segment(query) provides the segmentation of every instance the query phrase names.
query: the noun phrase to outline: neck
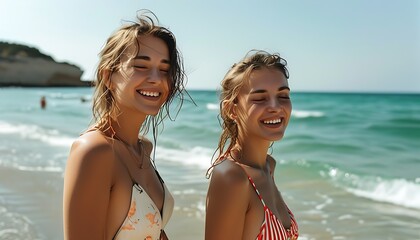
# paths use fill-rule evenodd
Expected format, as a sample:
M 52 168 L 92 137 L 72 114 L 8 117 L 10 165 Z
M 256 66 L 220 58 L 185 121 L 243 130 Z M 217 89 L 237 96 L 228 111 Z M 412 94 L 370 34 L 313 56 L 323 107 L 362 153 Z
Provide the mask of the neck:
M 266 169 L 267 152 L 271 142 L 265 141 L 261 141 L 255 142 L 245 141 L 241 143 L 239 141 L 235 146 L 233 152 L 237 152 L 234 156 L 238 162 L 251 167 L 264 170 Z
M 140 129 L 145 120 L 146 116 L 140 117 L 142 118 L 137 118 L 133 115 L 132 117 L 126 117 L 122 114 L 115 119 L 109 119 L 108 126 L 110 127 L 107 131 L 108 135 L 123 142 L 125 144 L 134 148 L 137 148 L 138 144 L 139 134 Z

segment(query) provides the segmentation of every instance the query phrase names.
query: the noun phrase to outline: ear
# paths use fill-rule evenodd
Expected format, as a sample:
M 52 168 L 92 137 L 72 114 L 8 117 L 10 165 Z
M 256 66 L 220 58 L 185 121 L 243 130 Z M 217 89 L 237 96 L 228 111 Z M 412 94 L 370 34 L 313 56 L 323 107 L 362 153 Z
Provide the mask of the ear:
M 226 114 L 231 120 L 235 121 L 237 120 L 236 105 L 236 104 L 230 101 L 224 100 L 222 103 L 222 107 L 225 112 L 226 110 Z
M 103 69 L 101 76 L 102 74 L 102 79 L 104 82 L 104 83 L 108 89 L 112 90 L 113 88 L 113 87 L 111 79 L 111 71 L 107 69 L 105 69 L 104 71 Z
M 233 103 L 231 107 L 231 111 L 230 118 L 236 123 L 238 120 L 237 108 L 237 104 L 235 103 Z

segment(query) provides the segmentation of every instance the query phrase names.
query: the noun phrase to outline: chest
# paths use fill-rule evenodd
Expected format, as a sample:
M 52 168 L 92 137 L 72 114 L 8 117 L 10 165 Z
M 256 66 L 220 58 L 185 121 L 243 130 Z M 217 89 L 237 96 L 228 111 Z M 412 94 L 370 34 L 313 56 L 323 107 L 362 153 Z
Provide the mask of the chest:
M 114 236 L 116 232 L 128 232 L 123 234 L 128 234 L 131 228 L 141 229 L 137 226 L 136 228 L 133 224 L 140 224 L 140 226 L 146 226 L 149 222 L 150 229 L 155 228 L 161 228 L 161 213 L 164 203 L 164 189 L 162 183 L 153 167 L 140 170 L 132 168 L 138 167 L 134 165 L 124 166 L 123 159 L 115 167 L 115 173 L 114 182 L 110 191 L 108 209 L 107 227 L 108 236 Z M 120 236 L 124 233 L 119 233 Z
M 266 217 L 266 210 L 264 206 L 277 218 L 286 229 L 290 228 L 291 224 L 291 217 L 287 206 L 282 196 L 275 183 L 273 178 L 270 176 L 266 177 L 260 176 L 256 176 L 253 180 L 253 186 L 250 186 L 250 210 L 249 212 L 254 214 L 254 216 L 263 221 Z

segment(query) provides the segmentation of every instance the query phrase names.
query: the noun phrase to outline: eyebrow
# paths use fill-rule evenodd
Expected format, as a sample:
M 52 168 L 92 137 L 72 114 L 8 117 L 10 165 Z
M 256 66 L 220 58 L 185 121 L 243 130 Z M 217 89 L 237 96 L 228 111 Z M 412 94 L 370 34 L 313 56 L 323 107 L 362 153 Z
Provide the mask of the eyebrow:
M 251 92 L 250 94 L 253 94 L 264 93 L 268 91 L 262 89 L 260 90 L 256 90 Z M 290 92 L 290 88 L 286 86 L 283 86 L 279 88 L 278 91 L 289 90 Z
M 144 60 L 149 61 L 152 59 L 148 56 L 139 55 L 133 58 L 136 60 Z M 170 64 L 170 61 L 166 59 L 162 59 L 161 62 L 161 63 Z

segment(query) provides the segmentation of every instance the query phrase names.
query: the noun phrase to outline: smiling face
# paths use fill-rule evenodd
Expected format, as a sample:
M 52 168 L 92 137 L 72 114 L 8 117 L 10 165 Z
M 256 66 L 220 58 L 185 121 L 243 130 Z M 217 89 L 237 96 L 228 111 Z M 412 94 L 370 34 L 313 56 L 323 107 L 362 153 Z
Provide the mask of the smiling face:
M 281 71 L 275 68 L 264 68 L 253 70 L 247 83 L 243 86 L 238 95 L 236 104 L 233 116 L 238 125 L 239 135 L 240 141 L 250 141 L 254 140 L 259 141 L 263 140 L 270 141 L 275 141 L 282 138 L 288 124 L 291 113 L 292 107 L 290 99 L 290 91 L 287 79 Z
M 170 78 L 168 72 L 170 68 L 168 47 L 162 39 L 148 35 L 143 35 L 138 37 L 139 50 L 136 55 L 135 46 L 128 47 L 121 59 L 121 66 L 118 71 L 114 72 L 111 77 L 111 88 L 115 93 L 117 105 L 122 113 L 129 112 L 139 112 L 145 115 L 156 115 L 167 99 L 169 92 L 169 84 Z

